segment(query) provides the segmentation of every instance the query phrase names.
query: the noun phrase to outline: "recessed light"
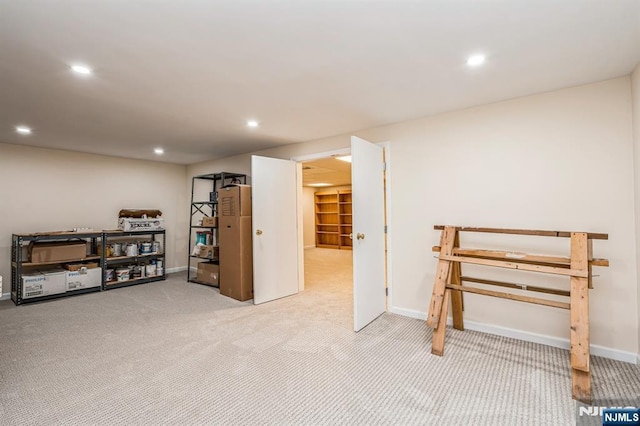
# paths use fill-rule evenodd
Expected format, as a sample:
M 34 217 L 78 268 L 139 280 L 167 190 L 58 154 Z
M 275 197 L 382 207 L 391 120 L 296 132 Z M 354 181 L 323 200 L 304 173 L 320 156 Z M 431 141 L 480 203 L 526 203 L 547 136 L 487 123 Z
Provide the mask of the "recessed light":
M 467 65 L 474 67 L 480 66 L 484 63 L 486 59 L 485 55 L 479 54 L 471 56 L 467 60 Z
M 164 149 L 160 148 L 156 148 L 155 147 L 154 152 L 156 155 L 160 155 L 164 154 Z
M 331 184 L 327 183 L 311 183 L 306 186 L 317 187 L 323 187 L 332 186 Z
M 77 74 L 84 75 L 91 75 L 92 73 L 92 69 L 86 66 L 77 64 L 75 65 L 71 65 L 71 70 Z
M 16 126 L 15 129 L 16 132 L 23 135 L 28 135 L 32 134 L 32 129 L 26 126 Z
M 342 156 L 335 156 L 334 158 L 338 160 L 351 163 L 352 161 L 352 156 L 350 155 L 346 155 Z
M 260 124 L 256 121 L 254 120 L 250 120 L 248 121 L 247 122 L 247 127 L 254 128 L 258 127 L 259 125 Z

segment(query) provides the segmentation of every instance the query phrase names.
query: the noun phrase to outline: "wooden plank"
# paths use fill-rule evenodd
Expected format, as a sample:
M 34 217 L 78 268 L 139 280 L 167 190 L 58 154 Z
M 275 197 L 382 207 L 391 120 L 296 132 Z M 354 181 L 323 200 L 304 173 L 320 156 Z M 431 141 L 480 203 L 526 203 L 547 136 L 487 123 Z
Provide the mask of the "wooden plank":
M 568 303 L 555 301 L 551 300 L 519 295 L 476 288 L 468 286 L 461 286 L 450 284 L 446 288 L 454 290 L 460 290 L 466 292 L 512 300 L 541 305 L 565 309 L 570 309 L 571 305 Z
M 573 276 L 571 279 L 571 293 L 570 300 L 571 304 L 570 323 L 571 368 L 586 372 L 590 371 L 589 305 L 588 278 L 583 277 Z M 588 274 L 588 237 L 586 233 L 574 233 L 571 239 L 571 263 L 572 269 L 581 270 Z
M 436 328 L 433 332 L 432 343 L 432 354 L 439 356 L 443 356 L 444 354 L 445 335 L 446 331 L 447 310 L 451 291 L 446 289 L 444 296 L 442 307 L 440 314 L 438 323 Z
M 427 320 L 427 325 L 432 328 L 437 328 L 439 320 L 445 292 L 445 288 L 450 271 L 451 262 L 446 260 L 440 259 L 438 263 L 435 280 L 432 293 Z M 453 227 L 445 227 L 441 235 L 440 245 L 442 248 L 442 254 L 445 255 L 452 253 L 456 232 Z
M 546 264 L 566 267 L 570 267 L 570 257 L 537 255 L 515 252 L 475 249 L 454 248 L 453 254 L 474 257 L 490 258 L 499 259 L 517 259 L 518 262 L 524 262 L 543 265 Z M 593 258 L 588 262 L 594 266 L 598 266 L 609 267 L 609 260 L 600 258 Z M 432 246 L 432 252 L 441 252 L 440 246 Z
M 575 369 L 572 368 L 572 397 L 577 400 L 590 405 L 592 401 L 591 392 L 591 386 L 590 373 Z
M 583 270 L 567 269 L 556 267 L 536 265 L 513 262 L 495 260 L 469 257 L 448 255 L 441 253 L 439 257 L 442 260 L 489 266 L 499 267 L 503 268 L 521 270 L 567 276 L 576 276 L 586 278 L 588 277 L 588 270 Z
M 587 250 L 588 272 L 588 287 L 589 289 L 593 289 L 592 269 L 593 253 L 593 242 L 591 239 L 587 240 Z
M 451 290 L 451 302 L 453 322 L 453 327 L 458 330 L 464 330 L 463 311 L 463 293 L 458 290 Z M 461 265 L 458 261 L 451 264 L 451 271 L 448 284 L 462 285 L 461 276 Z M 454 241 L 454 252 L 460 246 L 459 236 L 457 232 Z
M 569 297 L 571 292 L 564 290 L 552 289 L 543 287 L 533 286 L 521 284 L 498 281 L 485 279 L 475 278 L 464 276 L 460 278 L 464 282 L 473 282 L 483 284 L 498 286 L 522 290 L 538 292 L 547 294 L 551 294 Z
M 58 261 L 38 262 L 37 263 L 27 262 L 22 263 L 22 267 L 29 267 L 46 266 L 63 264 L 70 263 L 78 263 L 93 260 L 99 260 L 102 258 L 99 256 L 86 256 L 88 257 L 75 259 Z
M 520 262 L 525 260 L 544 263 L 559 264 L 564 264 L 569 265 L 570 261 L 569 257 L 552 256 L 528 254 L 519 252 L 500 251 L 494 250 L 474 249 L 454 248 L 453 254 L 466 256 L 477 257 L 501 259 L 514 259 Z M 433 252 L 440 252 L 440 246 L 435 246 L 431 248 Z
M 532 230 L 519 229 L 497 228 L 471 227 L 458 226 L 454 227 L 457 231 L 470 232 L 496 233 L 505 234 L 525 235 L 536 236 L 561 237 L 570 238 L 572 233 L 573 232 L 567 231 Z M 608 240 L 608 234 L 602 233 L 587 233 L 589 239 L 593 239 Z M 444 225 L 435 225 L 433 230 L 440 230 L 444 229 Z
M 96 230 L 84 232 L 66 231 L 61 231 L 43 232 L 24 234 L 13 234 L 14 236 L 23 238 L 44 237 L 56 237 L 65 238 L 69 237 L 76 238 L 97 238 L 101 237 L 102 231 Z

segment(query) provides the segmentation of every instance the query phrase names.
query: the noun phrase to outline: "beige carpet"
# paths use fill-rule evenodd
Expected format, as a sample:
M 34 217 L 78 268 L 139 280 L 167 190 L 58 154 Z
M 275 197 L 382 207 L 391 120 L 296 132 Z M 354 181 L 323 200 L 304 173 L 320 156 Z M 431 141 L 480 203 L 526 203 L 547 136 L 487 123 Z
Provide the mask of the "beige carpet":
M 350 267 L 350 251 L 307 249 L 307 290 L 299 295 L 257 306 L 220 296 L 215 288 L 186 283 L 182 273 L 166 281 L 15 308 L 10 301 L 0 302 L 0 425 L 92 425 L 309 424 L 565 425 L 575 423 L 575 405 L 571 398 L 568 353 L 564 350 L 473 332 L 448 331 L 446 356 L 436 357 L 430 354 L 431 331 L 420 321 L 387 313 L 356 335 L 352 330 Z M 595 398 L 639 395 L 640 371 L 636 366 L 593 357 L 593 377 Z

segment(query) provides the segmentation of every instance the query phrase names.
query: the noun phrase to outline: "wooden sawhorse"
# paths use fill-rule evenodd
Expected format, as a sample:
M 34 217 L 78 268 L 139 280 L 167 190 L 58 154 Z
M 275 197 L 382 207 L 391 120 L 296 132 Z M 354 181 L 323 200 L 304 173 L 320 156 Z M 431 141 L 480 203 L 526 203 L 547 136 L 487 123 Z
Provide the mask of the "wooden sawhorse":
M 592 281 L 592 266 L 610 266 L 607 259 L 593 259 L 592 241 L 596 239 L 607 240 L 608 234 L 576 232 L 461 227 L 436 225 L 433 229 L 442 230 L 439 246 L 433 247 L 433 251 L 439 252 L 439 260 L 426 324 L 434 329 L 432 341 L 432 353 L 439 356 L 444 355 L 445 332 L 449 299 L 451 304 L 454 329 L 463 330 L 463 292 L 467 292 L 554 307 L 570 310 L 570 346 L 572 378 L 572 392 L 573 398 L 587 403 L 591 403 L 590 358 L 589 315 L 589 289 L 593 288 Z M 571 257 L 536 255 L 517 252 L 460 248 L 459 232 L 478 232 L 521 235 L 571 238 Z M 462 276 L 461 266 L 464 263 L 566 276 L 570 278 L 570 291 Z M 569 297 L 569 303 L 565 302 L 462 285 L 467 282 Z

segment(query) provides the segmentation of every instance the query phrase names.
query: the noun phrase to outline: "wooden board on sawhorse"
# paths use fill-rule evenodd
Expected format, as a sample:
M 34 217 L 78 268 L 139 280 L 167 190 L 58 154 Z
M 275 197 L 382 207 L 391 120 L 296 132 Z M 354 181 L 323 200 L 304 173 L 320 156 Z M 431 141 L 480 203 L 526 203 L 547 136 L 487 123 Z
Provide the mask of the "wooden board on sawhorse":
M 570 310 L 570 355 L 572 375 L 572 397 L 586 403 L 591 403 L 589 313 L 589 289 L 593 287 L 591 266 L 610 266 L 607 259 L 593 259 L 593 239 L 607 240 L 608 234 L 577 232 L 487 228 L 476 228 L 436 225 L 435 229 L 442 230 L 440 242 L 433 250 L 440 253 L 426 325 L 434 329 L 432 341 L 432 353 L 439 356 L 444 355 L 445 334 L 449 300 L 451 304 L 454 329 L 464 330 L 462 292 L 478 294 Z M 459 232 L 479 232 L 534 236 L 571 238 L 571 252 L 569 257 L 543 255 L 504 251 L 476 249 L 464 249 L 460 247 Z M 570 290 L 563 290 L 464 276 L 461 267 L 463 263 L 565 276 L 570 278 Z M 462 284 L 466 282 L 568 297 L 568 303 L 554 300 L 480 288 Z

